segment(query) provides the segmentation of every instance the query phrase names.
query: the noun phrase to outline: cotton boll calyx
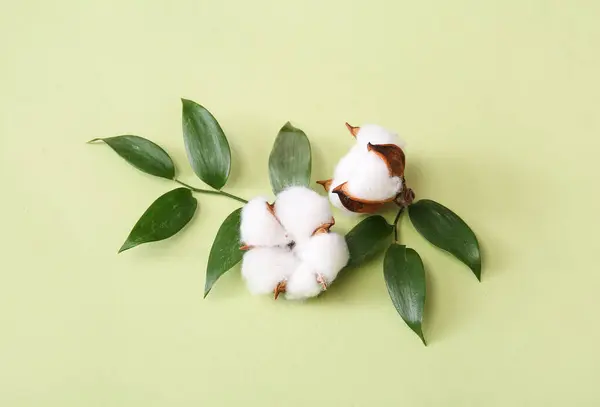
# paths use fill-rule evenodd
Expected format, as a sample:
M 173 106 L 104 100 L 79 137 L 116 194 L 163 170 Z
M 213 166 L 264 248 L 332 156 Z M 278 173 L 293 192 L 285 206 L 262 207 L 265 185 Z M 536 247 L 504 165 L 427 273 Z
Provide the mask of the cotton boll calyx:
M 324 225 L 329 224 L 333 221 L 333 216 L 327 199 L 309 188 L 303 187 L 290 187 L 278 194 L 275 204 L 275 214 L 283 227 L 294 241 L 298 243 L 309 238 L 318 228 Z
M 285 246 L 291 241 L 286 232 L 274 214 L 266 198 L 259 197 L 251 200 L 243 207 L 241 215 L 241 224 L 240 228 L 241 240 L 246 246 Z
M 291 274 L 299 265 L 299 261 L 289 249 L 277 247 L 255 247 L 244 254 L 242 264 L 241 272 L 249 290 L 253 294 L 258 295 L 267 294 L 275 292 L 279 284 L 286 281 Z
M 349 257 L 349 251 L 344 237 L 335 233 L 325 233 L 315 235 L 305 242 L 296 246 L 295 250 L 298 258 L 304 263 L 317 272 L 317 274 L 324 278 L 326 285 L 331 284 L 338 274 L 341 269 L 348 263 Z
M 286 299 L 297 300 L 307 299 L 319 295 L 322 291 L 322 287 L 317 279 L 318 277 L 316 271 L 306 263 L 302 263 L 298 267 L 287 280 L 286 287 Z

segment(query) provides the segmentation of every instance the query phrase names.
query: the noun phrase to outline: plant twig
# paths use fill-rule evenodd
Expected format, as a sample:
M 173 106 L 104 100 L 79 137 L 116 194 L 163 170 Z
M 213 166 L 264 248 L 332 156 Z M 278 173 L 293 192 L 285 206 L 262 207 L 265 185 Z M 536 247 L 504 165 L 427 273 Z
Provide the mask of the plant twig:
M 196 188 L 185 183 L 179 180 L 175 179 L 174 181 L 195 192 L 208 194 L 219 195 L 227 197 L 235 200 L 244 204 L 248 202 L 248 201 L 242 198 L 226 192 L 218 190 L 211 190 Z
M 394 242 L 397 243 L 398 243 L 398 223 L 403 212 L 405 208 L 403 207 L 401 207 L 398 212 L 395 218 L 393 223 L 394 231 Z

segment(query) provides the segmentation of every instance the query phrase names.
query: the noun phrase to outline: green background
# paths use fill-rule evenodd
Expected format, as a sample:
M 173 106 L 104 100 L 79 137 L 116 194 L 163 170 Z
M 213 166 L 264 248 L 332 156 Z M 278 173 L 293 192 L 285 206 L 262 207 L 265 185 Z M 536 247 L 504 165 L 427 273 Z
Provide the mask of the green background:
M 3 0 L 0 16 L 0 172 L 1 176 L 0 335 L 0 404 L 4 407 L 45 406 L 366 406 L 599 406 L 600 353 L 598 240 L 600 117 L 600 2 L 593 0 L 322 1 L 135 1 Z M 134 133 L 159 143 L 175 158 L 182 180 L 201 187 L 186 161 L 181 133 L 180 96 L 206 105 L 220 122 L 232 146 L 232 174 L 226 190 L 245 197 L 269 193 L 267 158 L 278 130 L 288 120 L 308 133 L 313 149 L 313 180 L 328 178 L 337 160 L 352 143 L 343 123 L 377 122 L 397 130 L 407 140 L 408 180 L 419 196 L 438 200 L 459 213 L 478 233 L 484 254 L 483 282 L 479 284 L 467 268 L 429 245 L 403 219 L 401 240 L 421 253 L 429 280 L 425 332 L 430 344 L 426 349 L 403 323 L 387 296 L 380 259 L 317 300 L 304 304 L 252 297 L 246 292 L 237 270 L 221 279 L 206 300 L 202 299 L 205 264 L 218 225 L 239 204 L 221 197 L 199 196 L 199 209 L 192 224 L 173 239 L 116 254 L 136 219 L 156 197 L 176 186 L 133 169 L 106 146 L 84 144 L 92 138 Z M 357 221 L 339 216 L 336 231 L 345 232 Z

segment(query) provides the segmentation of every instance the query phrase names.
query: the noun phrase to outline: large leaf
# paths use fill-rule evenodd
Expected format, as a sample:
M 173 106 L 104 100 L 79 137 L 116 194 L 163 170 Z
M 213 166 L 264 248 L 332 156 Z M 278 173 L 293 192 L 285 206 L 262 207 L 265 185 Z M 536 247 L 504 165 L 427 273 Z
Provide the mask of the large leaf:
M 419 233 L 434 245 L 450 253 L 471 268 L 478 280 L 481 280 L 481 258 L 479 246 L 477 239 L 474 233 L 462 219 L 448 208 L 432 200 L 421 200 L 409 206 L 409 214 L 411 221 Z
M 308 186 L 310 182 L 311 170 L 311 150 L 309 141 L 305 133 L 288 122 L 281 129 L 275 141 L 269 157 L 269 174 L 273 192 L 277 194 L 288 186 Z
M 184 141 L 188 159 L 196 175 L 207 184 L 218 190 L 224 186 L 229 176 L 231 161 L 230 147 L 224 133 L 219 124 L 210 112 L 202 106 L 190 100 L 182 99 L 182 121 Z
M 114 151 L 132 165 L 140 170 L 152 175 L 170 179 L 175 178 L 175 170 L 173 162 L 169 155 L 159 146 L 151 141 L 139 136 L 131 135 L 124 135 L 106 138 L 97 138 L 89 141 L 91 143 L 97 141 L 102 141 L 109 145 Z
M 158 241 L 166 239 L 174 235 L 178 232 L 192 219 L 197 207 L 197 201 L 192 195 L 191 189 L 183 188 L 178 188 L 164 194 L 154 201 L 137 222 L 119 251 L 119 253 L 144 243 Z
M 384 261 L 384 277 L 390 297 L 397 311 L 406 323 L 420 338 L 426 346 L 426 342 L 422 330 L 422 324 L 426 293 L 425 273 L 421 259 L 417 252 L 412 249 L 396 244 L 392 244 L 387 250 Z
M 354 227 L 346 236 L 346 241 L 350 254 L 350 259 L 347 267 L 354 267 L 359 265 L 373 257 L 382 250 L 392 234 L 393 230 L 393 226 L 388 223 L 381 215 L 374 215 L 366 218 Z
M 204 295 L 206 297 L 214 284 L 222 275 L 238 263 L 243 256 L 243 252 L 240 248 L 240 235 L 241 207 L 229 215 L 222 224 L 218 231 L 212 246 L 209 257 L 207 266 Z

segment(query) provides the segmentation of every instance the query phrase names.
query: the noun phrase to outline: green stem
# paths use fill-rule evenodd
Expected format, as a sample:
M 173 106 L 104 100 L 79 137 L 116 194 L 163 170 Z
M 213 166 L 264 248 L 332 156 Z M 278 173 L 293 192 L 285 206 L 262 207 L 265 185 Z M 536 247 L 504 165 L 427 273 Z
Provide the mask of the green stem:
M 398 243 L 398 223 L 402 214 L 404 210 L 404 207 L 401 207 L 398 212 L 395 218 L 393 223 L 394 231 L 394 242 L 397 243 Z
M 217 190 L 212 190 L 202 189 L 196 188 L 185 183 L 179 180 L 175 179 L 174 181 L 195 192 L 208 194 L 219 195 L 227 197 L 238 201 L 245 204 L 249 201 L 229 193 L 223 191 Z

